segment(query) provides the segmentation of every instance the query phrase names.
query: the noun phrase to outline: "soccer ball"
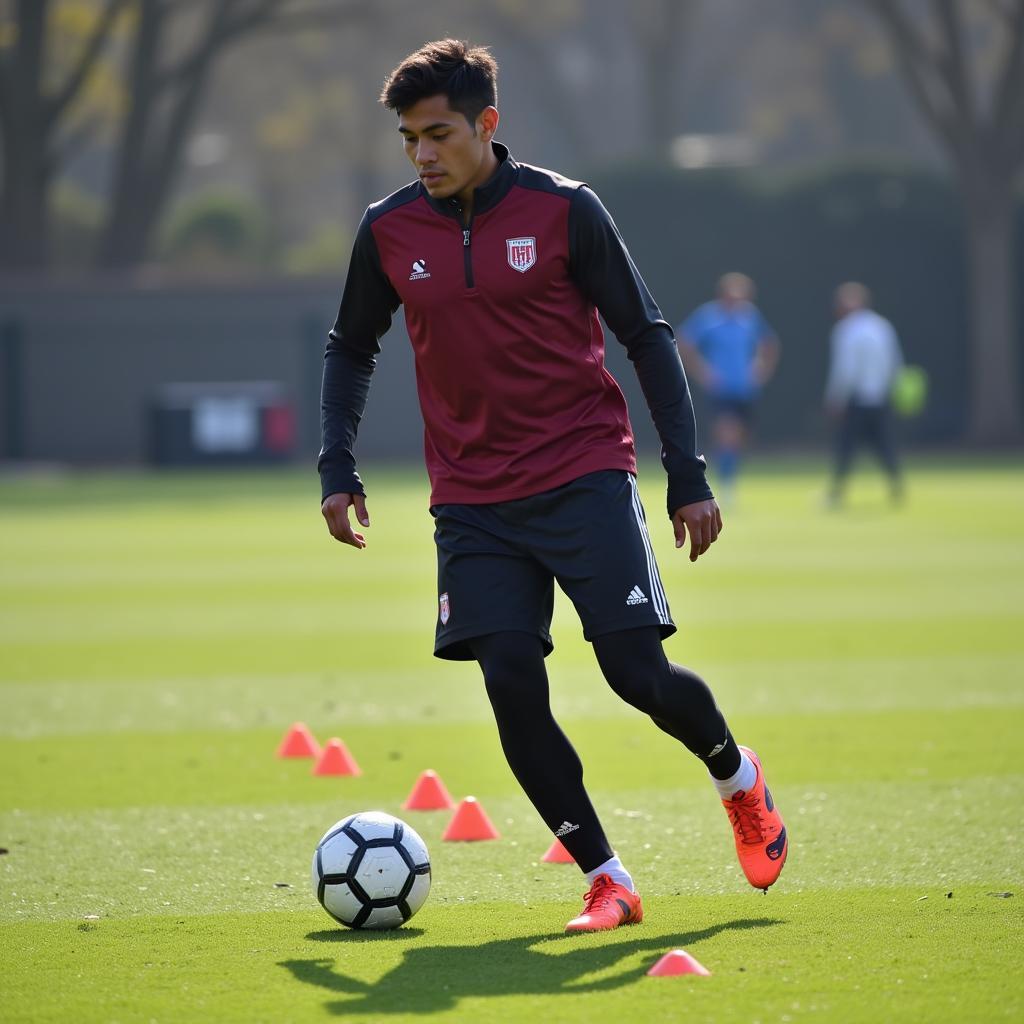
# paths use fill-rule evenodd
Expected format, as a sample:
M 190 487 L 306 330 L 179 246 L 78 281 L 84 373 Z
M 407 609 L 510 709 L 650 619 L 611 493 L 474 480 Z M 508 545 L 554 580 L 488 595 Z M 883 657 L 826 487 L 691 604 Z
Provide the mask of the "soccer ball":
M 319 842 L 312 860 L 312 886 L 319 902 L 337 922 L 353 928 L 387 929 L 398 927 L 411 918 L 425 903 L 431 884 L 431 870 L 427 848 L 420 836 L 404 822 L 381 811 L 370 811 L 351 815 L 334 824 Z

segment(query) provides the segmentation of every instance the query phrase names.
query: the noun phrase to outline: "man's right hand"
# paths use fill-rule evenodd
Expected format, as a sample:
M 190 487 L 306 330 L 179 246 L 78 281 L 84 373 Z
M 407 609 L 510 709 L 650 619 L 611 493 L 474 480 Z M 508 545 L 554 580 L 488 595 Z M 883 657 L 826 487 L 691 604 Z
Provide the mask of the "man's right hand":
M 357 519 L 362 526 L 366 527 L 370 525 L 364 496 L 360 494 L 334 493 L 323 500 L 321 510 L 331 534 L 338 541 L 360 549 L 365 547 L 366 543 L 362 534 L 353 531 L 349 518 L 349 507 L 354 506 Z

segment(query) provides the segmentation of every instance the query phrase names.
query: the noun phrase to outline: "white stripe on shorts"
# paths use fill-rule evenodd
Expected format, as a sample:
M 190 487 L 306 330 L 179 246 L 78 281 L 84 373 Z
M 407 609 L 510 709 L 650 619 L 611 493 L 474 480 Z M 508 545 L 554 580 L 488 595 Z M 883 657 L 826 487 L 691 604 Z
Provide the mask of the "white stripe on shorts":
M 666 595 L 661 581 L 649 535 L 635 479 L 632 475 L 629 475 L 632 504 L 645 551 L 649 576 L 648 580 L 651 591 L 651 596 L 655 610 L 659 620 L 663 624 L 671 624 Z

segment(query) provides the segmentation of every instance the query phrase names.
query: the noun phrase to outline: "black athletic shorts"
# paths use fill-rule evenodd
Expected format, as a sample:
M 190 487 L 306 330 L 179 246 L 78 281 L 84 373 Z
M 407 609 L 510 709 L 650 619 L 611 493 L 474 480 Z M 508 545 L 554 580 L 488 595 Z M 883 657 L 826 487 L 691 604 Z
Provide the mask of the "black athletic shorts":
M 754 399 L 735 397 L 719 396 L 712 399 L 713 413 L 715 417 L 730 417 L 740 420 L 743 424 L 748 425 L 752 422 L 754 413 Z
M 438 558 L 439 609 L 434 654 L 445 660 L 473 660 L 466 640 L 498 631 L 523 631 L 540 637 L 547 655 L 553 648 L 550 632 L 554 593 L 555 580 L 575 605 L 587 640 L 608 633 L 650 625 L 658 626 L 663 639 L 676 631 L 660 579 L 634 477 L 624 470 L 591 472 L 567 484 L 525 499 L 489 504 L 443 504 L 432 507 Z

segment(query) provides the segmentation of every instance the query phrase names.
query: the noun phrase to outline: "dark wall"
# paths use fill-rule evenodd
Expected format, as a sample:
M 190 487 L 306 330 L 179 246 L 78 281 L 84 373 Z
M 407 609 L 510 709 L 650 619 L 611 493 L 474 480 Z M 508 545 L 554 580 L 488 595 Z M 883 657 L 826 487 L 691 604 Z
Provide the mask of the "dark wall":
M 146 458 L 148 413 L 163 384 L 173 382 L 281 381 L 298 414 L 298 458 L 315 460 L 319 444 L 319 392 L 323 347 L 337 311 L 339 284 L 280 281 L 221 287 L 136 287 L 126 282 L 90 281 L 82 283 L 38 285 L 0 281 L 0 335 L 5 353 L 14 343 L 15 360 L 0 358 L 0 452 L 35 461 L 82 463 L 139 462 Z M 386 458 L 415 458 L 421 438 L 410 352 L 400 324 L 392 333 L 380 361 L 381 374 L 367 419 L 362 452 Z
M 965 416 L 967 356 L 962 226 L 954 192 L 939 179 L 896 169 L 825 172 L 765 184 L 764 179 L 735 174 L 678 172 L 634 167 L 594 175 L 591 182 L 611 209 L 642 273 L 673 325 L 711 295 L 718 274 L 739 269 L 756 278 L 759 304 L 783 341 L 783 362 L 757 410 L 758 434 L 765 445 L 823 442 L 826 430 L 820 413 L 834 285 L 846 279 L 860 279 L 874 289 L 877 309 L 894 321 L 909 361 L 925 366 L 932 380 L 927 412 L 904 427 L 911 439 L 944 443 L 961 438 Z M 0 457 L 79 463 L 139 462 L 146 456 L 146 415 L 163 383 L 279 380 L 299 412 L 297 458 L 314 460 L 319 445 L 318 407 L 323 345 L 337 309 L 342 276 L 336 281 L 276 280 L 241 284 L 149 285 L 105 279 L 63 283 L 0 281 Z M 400 313 L 383 346 L 358 447 L 360 458 L 419 460 L 423 448 L 410 349 Z M 658 446 L 632 370 L 616 340 L 608 338 L 608 363 L 629 398 L 642 451 L 653 455 Z M 708 423 L 700 393 L 695 396 L 700 424 Z
M 712 297 L 717 276 L 735 269 L 752 275 L 758 287 L 758 304 L 783 341 L 781 370 L 762 397 L 757 414 L 759 436 L 767 442 L 795 442 L 822 435 L 821 398 L 827 367 L 832 295 L 837 284 L 850 279 L 865 282 L 874 292 L 876 309 L 895 323 L 907 360 L 926 368 L 931 385 L 928 407 L 919 419 L 903 424 L 904 433 L 921 441 L 948 442 L 962 438 L 967 412 L 967 306 L 963 224 L 956 194 L 950 184 L 935 176 L 899 168 L 825 170 L 768 181 L 753 173 L 689 172 L 634 167 L 596 173 L 591 182 L 614 215 L 636 261 L 667 318 L 676 326 L 693 308 Z M 1016 299 L 1024 331 L 1024 288 L 1018 288 Z M 1024 215 L 1018 217 L 1019 252 L 1024 245 Z

